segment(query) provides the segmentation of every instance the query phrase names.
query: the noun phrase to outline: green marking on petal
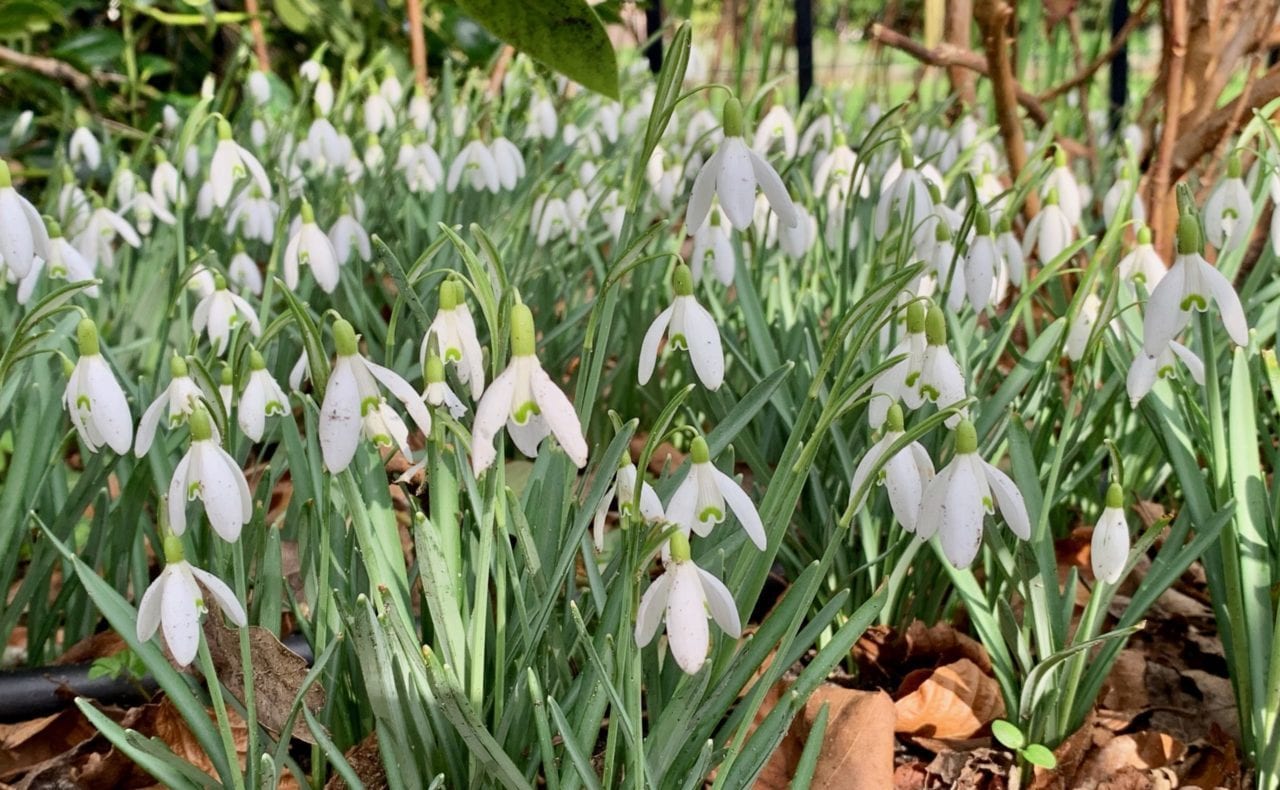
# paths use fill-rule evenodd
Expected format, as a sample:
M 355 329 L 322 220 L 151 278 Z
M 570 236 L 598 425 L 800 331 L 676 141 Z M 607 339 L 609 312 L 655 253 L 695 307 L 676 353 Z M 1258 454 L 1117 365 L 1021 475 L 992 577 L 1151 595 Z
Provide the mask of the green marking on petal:
M 1206 310 L 1208 306 L 1207 301 L 1203 295 L 1193 293 L 1187 295 L 1180 304 L 1181 310 L 1185 312 L 1189 311 L 1194 308 L 1202 312 Z
M 540 414 L 540 410 L 537 404 L 533 401 L 529 401 L 520 405 L 513 411 L 512 418 L 519 425 L 525 425 L 533 415 Z
M 718 523 L 724 520 L 724 514 L 721 509 L 713 506 L 709 506 L 698 513 L 697 519 L 703 523 L 713 522 Z
M 361 416 L 367 416 L 370 412 L 376 410 L 379 406 L 382 399 L 378 397 L 366 397 L 361 400 L 360 409 Z

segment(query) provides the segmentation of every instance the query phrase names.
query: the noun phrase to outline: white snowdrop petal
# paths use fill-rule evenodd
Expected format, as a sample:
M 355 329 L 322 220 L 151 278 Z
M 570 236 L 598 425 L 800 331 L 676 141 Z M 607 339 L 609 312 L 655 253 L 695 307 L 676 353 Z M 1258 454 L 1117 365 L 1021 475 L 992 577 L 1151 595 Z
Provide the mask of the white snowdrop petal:
M 708 611 L 713 619 L 728 636 L 736 639 L 741 636 L 741 625 L 737 606 L 729 590 L 720 579 L 702 568 L 696 568 L 701 581 Z
M 677 563 L 671 572 L 672 580 L 667 598 L 666 626 L 669 646 L 678 666 L 687 674 L 696 674 L 705 662 L 710 644 L 710 638 L 704 593 L 696 566 L 689 562 Z
M 169 400 L 167 388 L 152 402 L 144 412 L 139 422 L 134 448 L 135 455 L 140 458 L 146 455 L 153 443 L 155 432 L 161 418 L 168 410 Z
M 972 464 L 963 462 L 963 457 L 957 457 L 948 468 L 951 472 L 942 500 L 942 521 L 939 532 L 942 549 L 945 556 L 952 565 L 960 569 L 967 568 L 977 556 L 981 543 L 985 510 L 981 501 L 979 483 L 973 472 Z
M 196 602 L 200 597 L 200 591 L 189 571 L 179 566 L 168 576 L 161 598 L 162 624 L 165 641 L 179 666 L 188 666 L 196 657 L 200 640 L 199 613 Z
M 335 474 L 347 468 L 354 456 L 361 434 L 361 403 L 355 374 L 349 359 L 339 358 L 328 381 L 325 391 L 318 429 L 325 467 Z
M 779 175 L 769 163 L 754 151 L 747 149 L 753 175 L 783 226 L 793 228 L 799 224 L 799 217 L 796 207 Z
M 736 229 L 744 230 L 750 225 L 754 206 L 756 181 L 751 160 L 751 153 L 741 138 L 726 138 L 718 152 L 719 166 L 716 176 L 716 189 L 724 215 Z
M 1031 540 L 1031 524 L 1023 496 L 1011 478 L 992 464 L 980 461 L 991 491 L 994 495 L 1001 514 L 1015 535 L 1024 540 Z
M 246 615 L 234 592 L 220 579 L 208 572 L 195 567 L 190 567 L 191 573 L 208 591 L 222 610 L 234 624 L 243 628 L 247 622 Z
M 1233 286 L 1218 269 L 1204 262 L 1200 272 L 1201 278 L 1208 287 L 1214 301 L 1218 307 L 1220 315 L 1228 334 L 1236 345 L 1248 346 L 1248 325 L 1240 299 Z
M 644 335 L 639 356 L 638 369 L 638 384 L 645 385 L 650 380 L 655 369 L 659 345 L 672 317 L 674 306 L 669 306 L 656 317 Z
M 161 624 L 161 608 L 163 583 L 165 579 L 162 571 L 162 575 L 149 585 L 139 602 L 136 629 L 137 638 L 143 642 L 150 640 L 155 634 Z
M 587 462 L 588 448 L 582 431 L 581 422 L 570 400 L 539 365 L 535 365 L 531 381 L 534 398 L 540 410 L 542 418 L 570 459 L 579 468 L 584 468 Z
M 515 388 L 515 372 L 510 366 L 496 378 L 484 393 L 477 406 L 472 431 L 472 461 L 473 471 L 477 476 L 490 466 L 496 460 L 496 449 L 493 444 L 497 433 L 507 421 L 511 412 L 512 400 Z
M 685 218 L 686 230 L 690 234 L 695 233 L 702 225 L 706 218 L 711 205 L 712 198 L 716 190 L 717 180 L 723 148 L 714 154 L 703 166 L 695 179 L 691 192 Z
M 684 316 L 686 337 L 690 357 L 699 379 L 709 390 L 717 390 L 723 382 L 725 361 L 719 333 L 714 319 L 707 310 L 700 305 L 691 297 L 676 297 L 687 299 Z
M 737 518 L 748 536 L 758 549 L 765 550 L 767 542 L 764 526 L 754 504 L 748 495 L 734 480 L 724 473 L 712 467 L 713 476 L 716 486 L 729 509 Z
M 88 395 L 91 403 L 91 422 L 111 449 L 121 456 L 128 453 L 133 441 L 133 427 L 131 415 L 125 394 L 105 360 L 99 355 L 90 358 L 86 367 Z
M 1128 560 L 1130 545 L 1130 537 L 1123 510 L 1116 508 L 1105 508 L 1094 529 L 1091 544 L 1091 565 L 1096 578 L 1110 584 L 1116 584 L 1121 578 Z
M 239 468 L 226 452 L 212 443 L 212 439 L 193 443 L 192 453 L 199 453 L 198 460 L 200 471 L 200 494 L 209 522 L 217 534 L 230 543 L 237 539 L 246 520 L 247 485 Z
M 665 614 L 668 594 L 671 583 L 671 573 L 662 573 L 649 587 L 642 596 L 637 609 L 635 635 L 637 645 L 642 648 L 650 643 L 661 625 Z
M 1143 347 L 1148 356 L 1156 356 L 1179 334 L 1189 321 L 1190 315 L 1180 307 L 1187 279 L 1187 266 L 1196 264 L 1179 255 L 1175 262 L 1151 293 L 1143 315 Z

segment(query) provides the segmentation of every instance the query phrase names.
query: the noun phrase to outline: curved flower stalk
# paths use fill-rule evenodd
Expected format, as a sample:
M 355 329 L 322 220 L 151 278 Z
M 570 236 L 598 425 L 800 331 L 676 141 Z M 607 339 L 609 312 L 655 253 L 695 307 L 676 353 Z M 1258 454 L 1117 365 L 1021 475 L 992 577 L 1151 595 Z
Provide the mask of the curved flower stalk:
M 140 458 L 148 453 L 153 443 L 156 430 L 163 415 L 168 414 L 167 427 L 173 429 L 188 421 L 192 413 L 205 399 L 205 394 L 189 375 L 187 364 L 181 356 L 175 354 L 170 361 L 171 380 L 164 390 L 152 401 L 140 419 L 134 446 L 134 454 Z M 220 441 L 216 426 L 210 425 L 215 442 Z
M 335 475 L 345 470 L 353 458 L 362 435 L 381 447 L 397 446 L 408 459 L 407 429 L 400 417 L 388 405 L 380 390 L 380 384 L 400 402 L 423 434 L 430 433 L 431 419 L 424 401 L 409 383 L 393 371 L 369 361 L 359 353 L 357 337 L 351 324 L 343 319 L 337 319 L 332 328 L 336 352 L 333 368 L 325 389 L 318 428 L 323 460 L 326 468 Z
M 1171 379 L 1176 371 L 1176 361 L 1180 360 L 1187 369 L 1196 385 L 1204 385 L 1204 364 L 1194 352 L 1179 342 L 1171 340 L 1157 354 L 1149 354 L 1144 348 L 1140 348 L 1130 368 L 1127 378 L 1126 386 L 1130 399 L 1131 405 L 1136 406 L 1151 390 L 1158 379 Z
M 496 378 L 485 392 L 478 405 L 472 431 L 472 467 L 477 477 L 493 464 L 497 456 L 494 441 L 498 431 L 505 425 L 509 436 L 521 453 L 531 458 L 536 457 L 541 443 L 548 435 L 553 435 L 572 462 L 580 469 L 587 464 L 588 448 L 578 416 L 570 400 L 543 369 L 536 355 L 535 333 L 532 315 L 528 307 L 521 303 L 512 305 L 509 319 L 511 328 L 511 358 L 506 370 Z
M 795 157 L 798 146 L 797 132 L 792 116 L 779 97 L 775 96 L 775 103 L 758 123 L 752 147 L 755 152 L 762 156 L 768 155 L 772 149 L 780 147 L 784 160 L 789 161 Z
M 736 258 L 728 229 L 721 224 L 721 212 L 716 208 L 711 208 L 710 222 L 705 224 L 695 233 L 690 266 L 694 284 L 700 282 L 704 268 L 710 268 L 721 283 L 726 287 L 732 284 L 736 266 Z
M 201 500 L 207 517 L 215 532 L 224 540 L 230 542 L 237 540 L 243 527 L 252 517 L 253 505 L 251 492 L 239 464 L 219 445 L 208 410 L 201 404 L 196 404 L 188 419 L 191 435 L 190 447 L 175 469 L 168 491 L 168 514 L 173 533 L 181 536 L 186 530 L 186 503 L 197 498 Z
M 763 191 L 782 224 L 790 228 L 797 224 L 798 218 L 794 205 L 781 179 L 771 165 L 748 146 L 743 138 L 744 129 L 741 103 L 735 98 L 729 98 L 723 109 L 724 139 L 715 152 L 705 163 L 694 181 L 686 215 L 687 233 L 696 233 L 706 219 L 713 195 L 717 196 L 725 215 L 736 229 L 745 230 L 751 223 L 757 185 Z
M 1054 166 L 1041 186 L 1041 196 L 1047 200 L 1050 193 L 1056 193 L 1057 197 L 1056 201 L 1071 227 L 1080 227 L 1084 200 L 1082 199 L 1081 186 L 1070 169 L 1065 150 L 1059 146 L 1055 146 Z
M 71 283 L 87 281 L 94 279 L 94 270 L 93 263 L 82 255 L 62 234 L 61 228 L 58 222 L 49 217 L 48 221 L 48 258 L 38 255 L 34 257 L 32 267 L 26 276 L 21 279 L 17 293 L 17 300 L 20 305 L 26 305 L 43 275 L 53 279 L 60 279 Z M 96 284 L 88 287 L 83 292 L 94 299 L 99 295 L 99 288 Z M 0 261 L 0 269 L 4 265 Z
M 1109 487 L 1106 497 L 1106 505 L 1094 528 L 1091 543 L 1091 564 L 1095 577 L 1100 581 L 1110 584 L 1118 583 L 1122 577 L 1127 564 L 1130 547 L 1130 534 L 1123 508 L 1123 492 L 1119 484 L 1112 482 Z
M 763 550 L 767 547 L 767 538 L 762 521 L 751 499 L 738 483 L 711 463 L 708 446 L 703 436 L 696 436 L 690 445 L 690 470 L 667 504 L 666 518 L 678 525 L 685 534 L 691 532 L 701 537 L 709 535 L 713 528 L 724 521 L 729 511 L 735 516 L 747 536 L 758 549 Z
M 338 286 L 341 263 L 333 244 L 328 237 L 316 224 L 313 211 L 309 202 L 303 199 L 300 212 L 301 224 L 285 249 L 283 264 L 284 281 L 290 290 L 296 290 L 298 284 L 299 266 L 306 265 L 310 268 L 317 284 L 326 293 L 332 293 Z
M 1236 249 L 1245 242 L 1253 224 L 1254 212 L 1253 201 L 1242 177 L 1242 169 L 1238 150 L 1229 156 L 1226 177 L 1215 188 L 1204 206 L 1204 226 L 1207 242 L 1224 253 Z
M 210 165 L 209 183 L 212 190 L 211 195 L 215 206 L 220 207 L 227 207 L 237 183 L 249 178 L 254 182 L 263 195 L 269 198 L 272 194 L 272 187 L 265 171 L 255 156 L 245 148 L 234 141 L 230 125 L 225 119 L 219 119 L 217 126 L 218 141 Z
M 604 545 L 605 526 L 610 504 L 616 499 L 620 516 L 624 519 L 637 517 L 634 507 L 637 480 L 640 484 L 639 512 L 638 518 L 648 524 L 656 524 L 665 520 L 664 508 L 656 492 L 649 483 L 641 478 L 636 467 L 628 454 L 624 454 L 616 471 L 614 481 L 601 500 L 593 519 L 593 542 L 596 552 L 602 552 Z
M 1179 218 L 1176 261 L 1152 292 L 1146 307 L 1143 324 L 1143 348 L 1147 356 L 1157 356 L 1190 322 L 1192 311 L 1205 312 L 1211 302 L 1217 304 L 1221 318 L 1231 340 L 1239 346 L 1247 346 L 1249 329 L 1241 302 L 1232 285 L 1222 273 L 1208 263 L 1200 253 L 1200 234 L 1197 219 L 1188 210 Z
M 678 263 L 673 274 L 674 297 L 671 305 L 657 316 L 648 329 L 643 339 L 639 357 L 638 380 L 641 385 L 647 384 L 654 373 L 661 339 L 668 336 L 671 348 L 687 351 L 699 381 L 710 390 L 717 390 L 723 382 L 725 362 L 718 329 L 711 314 L 699 304 L 693 294 L 693 278 L 690 269 L 684 263 Z
M 89 451 L 96 452 L 104 443 L 120 456 L 128 453 L 133 440 L 133 423 L 126 396 L 110 367 L 101 354 L 96 324 L 90 319 L 84 317 L 77 326 L 77 339 L 80 357 L 71 372 L 64 392 L 63 403 L 75 428 Z
M 1071 244 L 1074 238 L 1075 227 L 1070 218 L 1058 203 L 1059 197 L 1057 191 L 1050 189 L 1039 212 L 1029 222 L 1024 232 L 1021 252 L 1024 259 L 1028 260 L 1034 257 L 1042 263 L 1050 263 Z
M 664 563 L 664 573 L 649 586 L 638 605 L 635 633 L 637 646 L 643 648 L 652 641 L 661 626 L 665 625 L 668 643 L 672 655 L 680 669 L 687 674 L 696 674 L 705 663 L 710 646 L 709 617 L 732 639 L 741 637 L 741 626 L 736 604 L 726 586 L 717 578 L 693 563 L 688 538 L 677 531 L 668 541 L 669 560 Z
M 214 291 L 200 301 L 193 312 L 192 329 L 196 336 L 206 332 L 215 354 L 221 356 L 227 349 L 232 330 L 243 321 L 255 338 L 261 335 L 261 328 L 257 316 L 248 302 L 228 289 L 226 280 L 219 274 L 214 275 Z
M 947 345 L 945 316 L 937 305 L 930 305 L 925 320 L 925 332 L 927 343 L 917 385 L 921 398 L 935 404 L 940 411 L 963 401 L 967 397 L 964 376 Z M 966 406 L 945 420 L 946 427 L 954 429 L 962 420 L 968 419 L 968 410 Z
M 935 476 L 934 466 L 925 448 L 918 442 L 912 442 L 889 457 L 890 447 L 904 435 L 903 407 L 896 403 L 889 408 L 886 431 L 878 441 L 871 446 L 855 470 L 850 486 L 853 496 L 858 497 L 876 467 L 884 463 L 874 478 L 874 483 L 886 489 L 893 514 L 900 525 L 909 532 L 915 532 L 924 491 Z M 870 497 L 865 495 L 852 502 L 854 514 L 860 511 Z
M 266 417 L 286 414 L 290 410 L 288 397 L 267 369 L 264 358 L 256 348 L 250 351 L 250 372 L 240 397 L 237 410 L 237 421 L 244 434 L 255 443 L 260 442 L 264 434 Z
M 502 189 L 501 178 L 497 164 L 489 148 L 476 136 L 457 155 L 450 167 L 446 183 L 446 190 L 450 193 L 455 192 L 466 175 L 465 184 L 473 190 L 478 191 L 487 190 L 496 194 Z
M 985 515 L 994 513 L 997 505 L 1007 524 L 1018 538 L 1030 540 L 1031 526 L 1023 497 L 1013 481 L 1004 473 L 978 456 L 976 432 L 971 422 L 963 420 L 955 428 L 955 454 L 951 462 L 934 477 L 924 493 L 916 533 L 925 541 L 939 534 L 943 554 L 952 565 L 959 569 L 967 568 L 976 557 L 981 545 Z
M 212 574 L 191 565 L 185 560 L 181 541 L 175 534 L 164 534 L 165 568 L 143 594 L 138 606 L 136 634 L 140 642 L 149 641 L 162 627 L 165 642 L 176 663 L 183 667 L 188 666 L 197 656 L 201 636 L 200 613 L 207 610 L 200 585 L 206 589 L 227 617 L 237 626 L 244 627 L 247 622 L 244 610 L 230 587 Z
M 924 398 L 919 389 L 919 378 L 923 369 L 927 347 L 926 322 L 927 307 L 925 301 L 915 300 L 907 304 L 906 334 L 888 354 L 888 358 L 903 356 L 901 360 L 877 375 L 871 385 L 871 397 L 868 407 L 869 425 L 874 430 L 878 430 L 884 423 L 892 406 L 902 401 L 910 411 L 923 406 Z
M 927 184 L 933 179 L 925 177 L 922 167 L 917 169 L 909 140 L 903 134 L 900 140 L 898 170 L 895 174 L 893 167 L 885 176 L 882 190 L 873 215 L 873 231 L 876 239 L 884 239 L 894 218 L 904 218 L 909 212 L 911 216 L 918 218 L 926 217 L 933 212 L 934 204 Z
M 478 339 L 473 318 L 465 301 L 465 287 L 461 282 L 451 277 L 440 284 L 439 305 L 436 315 L 423 338 L 419 355 L 421 364 L 426 366 L 429 360 L 432 339 L 434 338 L 437 353 L 444 364 L 453 364 L 460 382 L 469 385 L 472 400 L 478 400 L 484 390 L 485 377 L 482 348 Z
M 1151 229 L 1144 225 L 1139 227 L 1137 234 L 1137 245 L 1118 262 L 1117 271 L 1122 283 L 1131 294 L 1133 291 L 1133 284 L 1141 282 L 1149 292 L 1157 287 L 1167 272 L 1167 267 L 1153 247 Z

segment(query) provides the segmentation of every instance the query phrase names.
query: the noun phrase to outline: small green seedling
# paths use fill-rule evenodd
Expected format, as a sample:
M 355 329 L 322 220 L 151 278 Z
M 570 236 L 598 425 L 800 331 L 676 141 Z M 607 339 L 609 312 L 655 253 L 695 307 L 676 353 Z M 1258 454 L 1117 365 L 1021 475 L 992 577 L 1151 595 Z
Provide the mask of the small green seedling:
M 1005 720 L 994 720 L 992 724 L 992 735 L 1004 746 L 1014 751 L 1024 760 L 1034 765 L 1049 769 L 1056 768 L 1056 758 L 1051 750 L 1042 744 L 1036 743 L 1028 743 L 1027 737 L 1017 725 Z

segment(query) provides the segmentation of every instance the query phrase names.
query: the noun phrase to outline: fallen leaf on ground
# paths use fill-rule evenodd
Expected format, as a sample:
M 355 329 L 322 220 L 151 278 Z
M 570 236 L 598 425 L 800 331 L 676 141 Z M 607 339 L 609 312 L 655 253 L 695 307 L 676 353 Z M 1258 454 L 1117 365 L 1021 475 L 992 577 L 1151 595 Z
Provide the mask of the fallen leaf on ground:
M 814 788 L 840 788 L 844 790 L 880 790 L 893 785 L 894 711 L 892 699 L 884 692 L 849 689 L 834 683 L 826 683 L 817 689 L 797 715 L 779 747 L 771 756 L 755 786 L 759 790 L 784 790 L 790 786 L 813 724 L 824 704 L 828 705 L 828 722 L 810 786 Z M 784 691 L 771 690 L 760 710 L 765 713 L 765 704 L 771 709 Z
M 993 720 L 1004 715 L 1004 705 L 997 682 L 969 659 L 962 659 L 931 670 L 923 670 L 910 674 L 899 690 L 899 697 L 896 702 L 896 732 L 945 739 L 962 739 L 972 737 Z

